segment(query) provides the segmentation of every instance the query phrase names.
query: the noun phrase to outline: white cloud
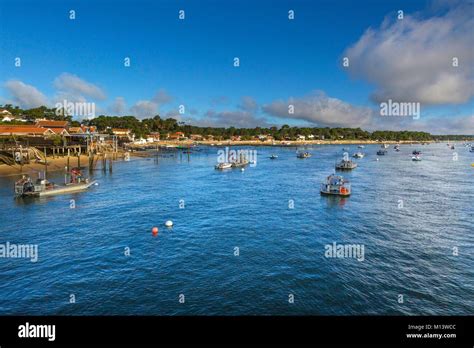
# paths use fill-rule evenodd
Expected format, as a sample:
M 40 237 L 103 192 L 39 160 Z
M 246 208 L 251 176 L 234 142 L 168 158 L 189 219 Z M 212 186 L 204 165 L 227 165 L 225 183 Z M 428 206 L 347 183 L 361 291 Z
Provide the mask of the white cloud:
M 99 100 L 103 100 L 106 99 L 106 95 L 102 89 L 92 83 L 86 81 L 82 79 L 75 75 L 67 73 L 63 73 L 54 80 L 54 87 L 59 91 L 55 99 L 59 101 L 65 99 L 72 102 L 84 102 L 88 98 Z
M 467 102 L 474 94 L 474 51 L 473 47 L 474 17 L 472 16 L 474 3 L 457 2 L 442 15 L 423 18 L 419 15 L 404 15 L 404 19 L 398 20 L 395 14 L 385 19 L 380 27 L 376 29 L 369 28 L 356 43 L 347 49 L 343 54 L 349 58 L 349 71 L 354 77 L 366 80 L 374 85 L 376 89 L 372 97 L 377 102 L 389 100 L 413 101 L 425 104 L 461 104 Z M 453 57 L 458 58 L 459 66 L 453 68 Z
M 122 97 L 116 97 L 113 103 L 112 104 L 109 108 L 113 115 L 122 116 L 125 114 L 126 110 L 126 103 L 124 98 Z
M 162 105 L 170 102 L 174 98 L 170 95 L 169 95 L 165 89 L 161 89 L 159 90 L 158 90 L 154 97 L 153 96 L 152 101 L 158 104 L 158 105 Z
M 272 116 L 288 119 L 298 119 L 307 121 L 315 124 L 319 126 L 344 127 L 363 127 L 369 125 L 374 115 L 374 110 L 368 107 L 359 106 L 355 106 L 336 98 L 328 97 L 323 91 L 315 91 L 305 96 L 297 98 L 290 97 L 287 101 L 279 100 L 262 106 L 263 111 Z M 293 108 L 294 113 L 290 113 L 290 104 Z
M 18 80 L 10 80 L 6 82 L 5 86 L 8 91 L 13 98 L 12 103 L 21 107 L 22 108 L 31 108 L 38 107 L 43 105 L 47 106 L 48 104 L 47 97 L 36 88 L 34 86 L 26 84 Z
M 150 118 L 155 116 L 158 112 L 158 104 L 154 102 L 147 100 L 140 100 L 134 105 L 130 108 L 130 110 L 131 114 L 139 118 Z
M 258 105 L 255 99 L 249 96 L 243 96 L 239 105 L 237 106 L 241 109 L 245 111 L 253 112 L 257 110 L 258 106 Z

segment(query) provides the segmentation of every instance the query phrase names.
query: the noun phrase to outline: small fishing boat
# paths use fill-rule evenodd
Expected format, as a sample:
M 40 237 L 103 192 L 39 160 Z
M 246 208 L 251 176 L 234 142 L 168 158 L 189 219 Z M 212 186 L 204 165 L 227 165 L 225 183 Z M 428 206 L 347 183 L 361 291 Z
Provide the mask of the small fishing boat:
M 336 170 L 351 170 L 356 168 L 357 167 L 357 163 L 356 163 L 351 160 L 343 158 L 342 160 L 335 165 Z
M 390 146 L 388 144 L 384 144 L 380 146 L 383 148 L 386 149 Z
M 232 168 L 232 163 L 226 162 L 221 162 L 223 163 L 218 163 L 215 167 L 215 169 L 221 170 L 228 169 Z
M 384 155 L 388 152 L 385 150 L 378 150 L 377 153 L 377 155 Z
M 416 156 L 421 155 L 421 152 L 417 150 L 415 150 L 411 153 Z
M 456 146 L 452 145 L 451 148 L 453 150 L 456 148 L 454 147 Z
M 297 154 L 297 158 L 299 158 L 303 159 L 311 157 L 311 154 L 308 152 L 298 152 Z
M 231 164 L 232 168 L 236 168 L 243 167 L 247 166 L 250 162 L 246 160 L 244 160 L 242 161 L 234 162 Z
M 15 196 L 20 197 L 37 197 L 72 193 L 86 190 L 96 183 L 96 181 L 89 181 L 89 179 L 83 177 L 79 169 L 80 168 L 73 168 L 70 173 L 71 178 L 70 182 L 63 185 L 57 185 L 47 180 L 45 176 L 44 178 L 38 177 L 35 183 L 29 175 L 23 175 L 21 179 L 15 182 L 14 188 L 15 190 Z
M 412 157 L 412 161 L 421 161 L 422 160 L 420 155 L 416 155 Z
M 471 146 L 469 151 L 472 152 L 474 152 L 474 146 Z
M 358 148 L 363 149 L 365 147 L 363 145 L 359 145 Z
M 356 152 L 358 153 L 354 153 L 353 156 L 355 158 L 363 158 L 365 156 L 364 153 L 360 152 Z
M 334 174 L 327 177 L 325 182 L 322 183 L 320 190 L 321 195 L 332 195 L 337 196 L 346 197 L 350 196 L 351 192 L 351 187 L 350 183 L 341 176 L 340 176 Z
M 278 157 L 278 155 L 273 154 L 268 158 L 273 159 L 277 159 Z

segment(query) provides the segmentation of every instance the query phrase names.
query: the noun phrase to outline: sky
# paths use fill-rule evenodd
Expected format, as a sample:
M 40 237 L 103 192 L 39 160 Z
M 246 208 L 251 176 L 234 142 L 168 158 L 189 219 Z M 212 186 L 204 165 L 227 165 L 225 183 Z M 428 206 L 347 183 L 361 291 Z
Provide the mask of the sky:
M 95 103 L 96 115 L 133 115 L 141 119 L 155 116 L 173 117 L 187 124 L 206 126 L 262 127 L 287 125 L 323 127 L 360 127 L 364 129 L 417 130 L 441 134 L 474 134 L 474 1 L 380 0 L 340 1 L 318 0 L 225 0 L 94 0 L 69 1 L 65 0 L 0 0 L 0 104 L 8 103 L 26 108 L 44 105 L 52 107 L 62 101 Z M 420 116 L 381 116 L 381 104 L 391 100 L 398 103 L 417 103 L 420 107 Z M 178 18 L 182 9 L 185 19 Z

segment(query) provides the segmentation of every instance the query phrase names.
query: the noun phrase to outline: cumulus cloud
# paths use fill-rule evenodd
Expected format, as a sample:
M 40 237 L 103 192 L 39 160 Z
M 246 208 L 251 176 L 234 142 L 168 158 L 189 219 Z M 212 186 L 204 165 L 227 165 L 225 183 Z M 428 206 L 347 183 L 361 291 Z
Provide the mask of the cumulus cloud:
M 356 106 L 336 98 L 329 97 L 323 91 L 315 91 L 305 96 L 297 98 L 292 97 L 287 100 L 278 100 L 262 106 L 262 110 L 269 115 L 280 118 L 304 120 L 319 126 L 342 127 L 364 127 L 371 123 L 374 116 L 374 110 L 368 107 Z M 290 106 L 294 109 L 291 114 Z
M 168 103 L 171 101 L 172 101 L 173 97 L 167 93 L 168 92 L 164 89 L 159 89 L 161 90 L 158 90 L 154 97 L 153 96 L 152 101 L 160 105 Z
M 349 58 L 349 71 L 354 77 L 363 79 L 376 86 L 372 97 L 375 102 L 385 101 L 389 99 L 401 101 L 413 101 L 425 104 L 459 104 L 467 102 L 474 94 L 474 59 L 473 40 L 474 22 L 473 11 L 474 3 L 462 2 L 454 2 L 452 6 L 441 15 L 434 15 L 422 18 L 420 14 L 410 15 L 405 13 L 403 19 L 398 20 L 396 14 L 386 18 L 378 29 L 369 28 L 356 43 L 345 50 L 344 55 Z M 453 66 L 453 57 L 458 59 L 458 67 Z
M 249 96 L 243 96 L 239 105 L 237 106 L 241 109 L 245 111 L 253 112 L 257 110 L 258 106 L 258 105 L 255 99 Z
M 67 99 L 67 100 L 75 102 L 75 101 L 82 102 L 89 98 L 98 100 L 102 100 L 106 99 L 106 95 L 102 89 L 92 83 L 86 81 L 82 79 L 75 75 L 67 73 L 63 73 L 54 80 L 54 86 L 58 91 L 56 98 L 58 100 Z
M 130 110 L 131 114 L 139 118 L 150 118 L 155 116 L 158 112 L 158 104 L 149 100 L 140 100 L 134 105 L 130 108 Z
M 125 114 L 126 110 L 126 103 L 124 98 L 122 97 L 116 97 L 114 101 L 110 107 L 109 108 L 110 111 L 115 115 L 122 116 Z
M 37 107 L 48 104 L 47 97 L 36 88 L 34 86 L 26 84 L 21 81 L 17 80 L 10 80 L 6 82 L 5 87 L 8 91 L 12 98 L 12 103 L 26 109 L 31 108 Z
M 271 126 L 265 118 L 256 116 L 254 113 L 246 111 L 238 110 L 216 111 L 211 109 L 206 112 L 202 118 L 192 118 L 182 119 L 185 123 L 203 127 L 230 127 L 243 128 L 266 127 Z

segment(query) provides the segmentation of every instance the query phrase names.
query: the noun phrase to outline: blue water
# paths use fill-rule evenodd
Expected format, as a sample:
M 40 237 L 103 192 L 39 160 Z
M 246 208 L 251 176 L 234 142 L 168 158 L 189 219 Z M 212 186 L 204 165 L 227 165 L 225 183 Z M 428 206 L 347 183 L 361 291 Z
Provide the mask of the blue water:
M 27 259 L 0 258 L 0 314 L 63 315 L 112 315 L 116 314 L 151 315 L 338 315 L 373 314 L 445 315 L 474 313 L 474 242 L 473 201 L 474 155 L 462 146 L 457 146 L 458 160 L 453 160 L 453 152 L 444 143 L 417 147 L 423 151 L 423 162 L 411 162 L 412 146 L 405 145 L 398 154 L 391 149 L 376 162 L 377 146 L 365 146 L 366 157 L 358 160 L 359 168 L 343 174 L 352 182 L 352 196 L 345 199 L 319 196 L 319 184 L 333 171 L 335 160 L 342 155 L 342 146 L 312 146 L 313 158 L 297 160 L 294 148 L 257 147 L 257 165 L 244 170 L 216 171 L 217 148 L 210 147 L 193 154 L 156 158 L 134 158 L 129 162 L 115 162 L 113 175 L 96 170 L 93 175 L 100 183 L 87 192 L 30 200 L 15 200 L 12 196 L 13 177 L 0 178 L 0 243 L 39 244 L 39 261 L 34 263 Z M 364 244 L 365 259 L 325 257 L 325 245 L 334 243 Z M 175 226 L 168 230 L 164 225 L 165 220 L 173 220 Z M 62 182 L 62 173 L 56 173 L 49 178 Z M 158 237 L 153 237 L 151 230 L 156 225 L 159 229 Z M 76 209 L 70 209 L 70 199 L 76 199 Z M 273 153 L 280 155 L 276 161 L 268 158 Z M 180 293 L 185 295 L 185 303 L 178 302 Z M 125 247 L 130 248 L 131 256 L 124 256 Z M 76 303 L 69 303 L 71 293 L 75 295 Z M 289 199 L 294 201 L 294 209 L 289 209 Z M 294 303 L 289 303 L 289 294 L 294 294 Z M 179 209 L 180 200 L 184 200 L 184 209 Z M 453 255 L 453 247 L 458 248 L 458 256 Z M 350 146 L 351 154 L 359 149 Z M 234 256 L 236 246 L 241 255 Z M 403 304 L 397 301 L 403 294 Z

